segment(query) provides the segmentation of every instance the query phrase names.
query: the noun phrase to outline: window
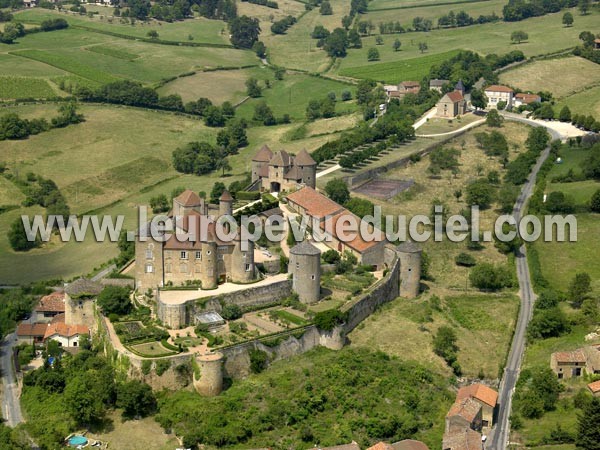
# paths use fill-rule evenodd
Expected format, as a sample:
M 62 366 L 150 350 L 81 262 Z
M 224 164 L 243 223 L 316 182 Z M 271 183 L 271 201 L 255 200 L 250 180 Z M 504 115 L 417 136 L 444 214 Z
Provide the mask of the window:
M 165 265 L 165 272 L 167 273 L 171 273 L 172 271 L 172 265 L 173 264 L 169 263 Z
M 222 254 L 218 254 L 218 260 L 222 260 L 220 261 L 224 260 L 224 255 Z
M 248 272 L 251 270 L 251 265 L 249 264 L 245 264 L 245 271 Z
M 297 261 L 296 265 L 296 269 L 299 269 L 300 267 L 300 265 Z
M 195 254 L 195 258 L 200 260 L 201 258 L 201 251 L 196 251 Z
M 211 250 L 207 250 L 206 254 L 207 252 L 207 255 L 211 255 L 212 251 Z
M 188 256 L 187 251 L 181 251 L 180 254 L 180 259 L 188 259 Z
M 315 280 L 315 275 L 311 275 L 311 280 Z
M 77 347 L 78 346 L 78 342 L 76 341 L 73 342 L 73 347 Z
M 153 268 L 153 264 L 146 264 L 145 269 L 145 273 L 152 273 L 154 272 Z
M 153 257 L 153 255 L 152 248 L 148 247 L 146 250 L 146 259 L 152 259 Z

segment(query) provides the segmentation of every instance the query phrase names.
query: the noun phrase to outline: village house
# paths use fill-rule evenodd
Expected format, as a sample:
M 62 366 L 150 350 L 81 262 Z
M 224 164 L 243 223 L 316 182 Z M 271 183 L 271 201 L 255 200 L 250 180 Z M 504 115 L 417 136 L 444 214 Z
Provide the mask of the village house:
M 64 323 L 55 323 L 48 325 L 44 337 L 44 341 L 53 340 L 58 342 L 59 346 L 66 348 L 78 347 L 82 335 L 89 335 L 90 332 L 88 327 L 84 325 L 68 325 Z
M 598 38 L 594 40 L 594 49 L 599 50 L 600 50 L 600 38 L 599 40 Z
M 430 90 L 433 90 L 441 93 L 444 85 L 448 84 L 450 80 L 438 79 L 431 79 L 429 83 L 429 86 Z
M 498 103 L 504 102 L 507 107 L 513 107 L 513 97 L 514 91 L 510 88 L 506 86 L 500 85 L 492 85 L 485 88 L 484 92 L 488 100 L 488 108 L 497 108 Z
M 469 428 L 466 428 L 461 430 L 457 430 L 443 435 L 442 450 L 483 450 L 483 445 L 482 436 L 480 433 Z
M 585 368 L 587 360 L 585 353 L 580 349 L 564 352 L 556 352 L 551 354 L 551 368 L 559 379 L 569 379 L 573 377 L 578 377 L 583 375 L 583 371 Z
M 364 239 L 360 232 L 361 219 L 337 203 L 310 187 L 303 188 L 287 196 L 288 207 L 308 219 L 308 226 L 318 240 L 322 240 L 329 247 L 341 253 L 347 250 L 356 256 L 360 264 L 381 268 L 384 260 L 384 249 L 386 242 L 385 235 L 379 230 L 368 228 L 376 237 L 372 240 Z M 345 240 L 335 231 L 342 228 L 350 230 L 356 230 L 356 232 L 346 232 L 352 235 L 352 239 Z M 318 225 L 318 230 L 314 227 Z
M 592 395 L 596 397 L 600 397 L 600 380 L 598 380 L 587 385 L 588 388 L 592 394 Z
M 307 450 L 360 450 L 360 446 L 354 441 L 350 442 L 352 443 L 347 444 L 343 444 L 334 446 L 326 447 L 312 447 Z
M 273 153 L 269 147 L 264 145 L 252 159 L 252 183 L 258 182 L 260 190 L 271 192 L 289 191 L 297 189 L 302 185 L 311 186 L 313 189 L 316 185 L 316 170 L 317 164 L 307 151 L 303 149 L 295 156 L 290 154 L 283 150 Z
M 524 105 L 528 105 L 534 103 L 539 103 L 541 102 L 541 98 L 540 96 L 536 94 L 526 93 L 517 93 L 514 97 L 514 106 L 517 107 Z
M 59 292 L 54 292 L 41 298 L 40 300 L 34 309 L 35 319 L 37 323 L 47 323 L 51 322 L 53 318 L 60 314 L 64 314 L 65 310 L 65 293 L 61 291 Z
M 404 96 L 410 93 L 415 95 L 419 93 L 421 88 L 419 81 L 404 81 L 396 85 L 384 85 L 384 89 L 388 98 L 388 101 L 393 98 L 397 98 L 401 100 L 405 97 Z
M 477 402 L 481 406 L 482 412 L 482 426 L 485 428 L 492 427 L 493 425 L 494 414 L 498 398 L 498 393 L 494 390 L 480 383 L 470 385 L 460 388 L 457 394 L 457 402 L 466 398 L 470 398 Z
M 464 430 L 468 428 L 477 431 L 481 431 L 482 427 L 482 408 L 480 403 L 470 397 L 467 397 L 462 399 L 457 399 L 450 409 L 446 417 L 446 433 L 451 433 L 457 430 Z
M 17 326 L 16 332 L 17 340 L 18 344 L 39 344 L 43 343 L 44 337 L 47 329 L 49 325 L 46 323 L 22 323 Z

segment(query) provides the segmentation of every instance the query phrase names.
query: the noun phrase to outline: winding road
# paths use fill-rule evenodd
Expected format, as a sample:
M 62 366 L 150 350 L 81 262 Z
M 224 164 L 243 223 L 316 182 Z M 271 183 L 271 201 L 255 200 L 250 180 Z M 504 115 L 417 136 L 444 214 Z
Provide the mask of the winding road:
M 486 447 L 487 450 L 505 450 L 508 445 L 510 430 L 510 415 L 513 395 L 519 374 L 526 343 L 526 330 L 532 315 L 535 298 L 530 277 L 526 254 L 526 249 L 524 244 L 519 250 L 516 260 L 516 264 L 521 300 L 521 307 L 510 351 L 499 391 L 499 405 L 497 422 L 489 437 Z M 536 178 L 541 167 L 549 155 L 550 151 L 549 145 L 541 154 L 533 168 L 515 204 L 512 214 L 518 223 L 525 207 L 535 188 Z M 514 115 L 503 114 L 507 120 L 512 120 L 539 127 L 540 123 Z M 542 125 L 547 128 L 553 139 L 562 139 L 563 135 L 551 127 L 551 122 Z
M 8 426 L 14 427 L 23 421 L 20 404 L 19 395 L 19 390 L 16 378 L 12 355 L 13 355 L 13 349 L 16 344 L 16 333 L 11 333 L 4 339 L 0 345 L 0 368 L 2 375 L 2 415 L 5 419 Z

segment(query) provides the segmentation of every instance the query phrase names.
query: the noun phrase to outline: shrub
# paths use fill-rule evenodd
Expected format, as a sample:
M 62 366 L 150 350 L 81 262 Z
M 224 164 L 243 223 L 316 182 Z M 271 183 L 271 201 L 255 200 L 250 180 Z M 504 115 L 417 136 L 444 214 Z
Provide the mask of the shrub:
M 455 261 L 456 264 L 460 266 L 471 267 L 476 265 L 476 261 L 474 257 L 472 255 L 463 252 L 456 256 Z
M 240 307 L 238 305 L 234 304 L 226 304 L 223 308 L 221 314 L 222 317 L 227 320 L 234 320 L 238 319 L 243 316 L 242 315 L 242 311 Z
M 313 320 L 318 329 L 326 331 L 331 331 L 337 326 L 345 322 L 347 318 L 345 314 L 340 311 L 336 309 L 329 310 L 323 311 L 316 313 Z
M 489 263 L 482 263 L 475 266 L 471 271 L 469 278 L 472 285 L 477 288 L 483 290 L 497 291 L 506 287 L 511 287 L 514 282 L 512 273 L 506 266 L 495 266 Z

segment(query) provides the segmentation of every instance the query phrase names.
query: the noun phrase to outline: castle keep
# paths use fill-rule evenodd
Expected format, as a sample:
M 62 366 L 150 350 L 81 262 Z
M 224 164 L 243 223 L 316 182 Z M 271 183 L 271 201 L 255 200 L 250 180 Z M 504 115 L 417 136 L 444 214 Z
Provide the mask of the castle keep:
M 301 184 L 315 188 L 316 182 L 316 170 L 317 164 L 305 149 L 301 150 L 295 157 L 282 150 L 274 153 L 265 144 L 254 157 L 252 160 L 252 183 L 259 181 L 260 189 L 266 191 L 272 192 L 289 191 L 297 189 Z
M 135 269 L 136 289 L 144 289 L 162 287 L 169 283 L 176 285 L 184 284 L 189 281 L 200 281 L 203 289 L 215 289 L 219 282 L 228 281 L 244 283 L 256 280 L 253 242 L 248 242 L 247 248 L 243 249 L 239 239 L 228 242 L 221 241 L 216 234 L 214 221 L 224 215 L 231 215 L 233 199 L 228 192 L 224 191 L 219 200 L 218 210 L 209 216 L 209 205 L 193 191 L 187 190 L 173 200 L 173 207 L 168 217 L 183 217 L 175 226 L 181 231 L 186 232 L 195 229 L 199 233 L 204 226 L 207 230 L 206 236 L 199 236 L 195 241 L 178 240 L 174 233 L 167 235 L 163 242 L 154 239 L 147 230 L 139 230 L 136 237 L 135 252 L 136 265 Z

